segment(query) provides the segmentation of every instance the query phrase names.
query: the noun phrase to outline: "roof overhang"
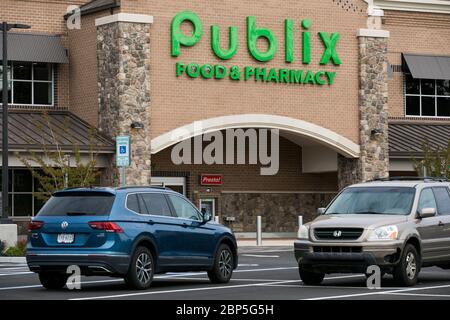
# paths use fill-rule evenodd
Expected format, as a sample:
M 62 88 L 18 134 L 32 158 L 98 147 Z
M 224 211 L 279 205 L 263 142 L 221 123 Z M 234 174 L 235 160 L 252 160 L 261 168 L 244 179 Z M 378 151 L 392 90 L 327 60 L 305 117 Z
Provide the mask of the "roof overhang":
M 407 11 L 416 12 L 439 13 L 450 14 L 450 2 L 445 0 L 374 0 L 374 4 L 378 7 L 385 10 Z M 364 1 L 368 2 L 367 0 Z
M 7 53 L 9 62 L 10 61 L 43 62 L 44 63 L 69 63 L 67 52 L 61 42 L 60 36 L 20 32 L 8 32 L 7 37 Z M 0 33 L 0 60 L 3 60 L 3 35 Z

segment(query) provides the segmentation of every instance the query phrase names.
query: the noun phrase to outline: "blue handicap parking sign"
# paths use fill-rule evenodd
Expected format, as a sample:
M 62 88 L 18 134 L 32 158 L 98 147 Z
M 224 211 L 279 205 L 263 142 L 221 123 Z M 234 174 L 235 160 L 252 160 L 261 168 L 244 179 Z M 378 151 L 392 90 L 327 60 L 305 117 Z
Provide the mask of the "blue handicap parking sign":
M 119 150 L 120 154 L 126 154 L 126 146 L 120 146 L 120 152 Z

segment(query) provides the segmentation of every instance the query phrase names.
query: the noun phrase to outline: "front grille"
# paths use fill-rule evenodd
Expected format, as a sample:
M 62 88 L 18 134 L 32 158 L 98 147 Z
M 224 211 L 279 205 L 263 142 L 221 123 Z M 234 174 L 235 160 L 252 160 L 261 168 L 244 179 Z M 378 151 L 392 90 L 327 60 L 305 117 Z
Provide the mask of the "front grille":
M 316 239 L 321 240 L 355 240 L 359 238 L 362 234 L 364 230 L 363 228 L 318 228 L 314 230 L 314 234 Z
M 316 253 L 361 253 L 362 251 L 362 247 L 344 246 L 314 246 L 312 250 Z

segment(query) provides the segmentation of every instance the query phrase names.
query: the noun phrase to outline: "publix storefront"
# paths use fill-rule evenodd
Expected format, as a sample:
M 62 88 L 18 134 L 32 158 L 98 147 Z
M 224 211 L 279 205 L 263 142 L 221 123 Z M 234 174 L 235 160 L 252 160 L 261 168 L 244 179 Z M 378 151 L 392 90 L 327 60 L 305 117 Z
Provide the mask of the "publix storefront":
M 278 1 L 245 1 L 237 0 L 219 1 L 93 0 L 65 16 L 68 27 L 81 14 L 78 24 L 67 28 L 67 47 L 69 51 L 69 112 L 95 126 L 112 139 L 123 134 L 131 137 L 131 160 L 125 174 L 129 185 L 158 185 L 170 187 L 186 195 L 200 207 L 211 212 L 238 232 L 255 232 L 256 216 L 262 216 L 264 232 L 295 232 L 299 214 L 308 220 L 315 216 L 316 208 L 326 205 L 342 187 L 355 182 L 394 175 L 413 175 L 412 157 L 420 157 L 421 140 L 427 136 L 438 145 L 446 146 L 450 135 L 450 18 L 450 4 L 445 1 L 366 1 L 362 0 Z M 105 170 L 105 182 L 117 172 L 112 156 L 110 169 Z
M 137 1 L 121 2 L 121 13 L 96 18 L 97 47 L 100 107 L 100 127 L 110 135 L 131 134 L 133 143 L 133 162 L 127 173 L 127 183 L 164 185 L 184 193 L 203 209 L 210 211 L 239 232 L 255 231 L 256 216 L 261 215 L 265 232 L 295 232 L 299 214 L 310 220 L 317 208 L 327 204 L 341 187 L 360 180 L 387 176 L 389 169 L 387 134 L 388 31 L 381 30 L 381 17 L 374 11 L 373 23 L 367 23 L 367 6 L 364 1 L 356 1 L 355 10 L 345 10 L 329 1 L 284 3 L 278 1 L 254 2 L 229 1 L 225 4 L 209 3 L 163 5 L 153 1 L 140 1 L 139 7 L 133 4 Z M 131 122 L 140 122 L 144 125 L 139 129 L 130 129 Z M 117 74 L 112 82 L 110 74 Z

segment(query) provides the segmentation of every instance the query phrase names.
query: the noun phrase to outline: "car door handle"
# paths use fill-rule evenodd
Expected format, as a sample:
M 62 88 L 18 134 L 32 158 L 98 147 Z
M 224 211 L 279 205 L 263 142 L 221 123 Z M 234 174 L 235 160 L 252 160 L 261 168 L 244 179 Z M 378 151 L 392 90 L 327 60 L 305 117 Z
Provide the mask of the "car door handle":
M 183 228 L 187 228 L 189 225 L 187 223 L 183 223 L 182 226 Z
M 439 221 L 438 226 L 442 227 L 446 225 L 441 221 Z
M 148 220 L 147 223 L 151 225 L 155 224 L 154 223 L 154 221 L 152 220 Z

